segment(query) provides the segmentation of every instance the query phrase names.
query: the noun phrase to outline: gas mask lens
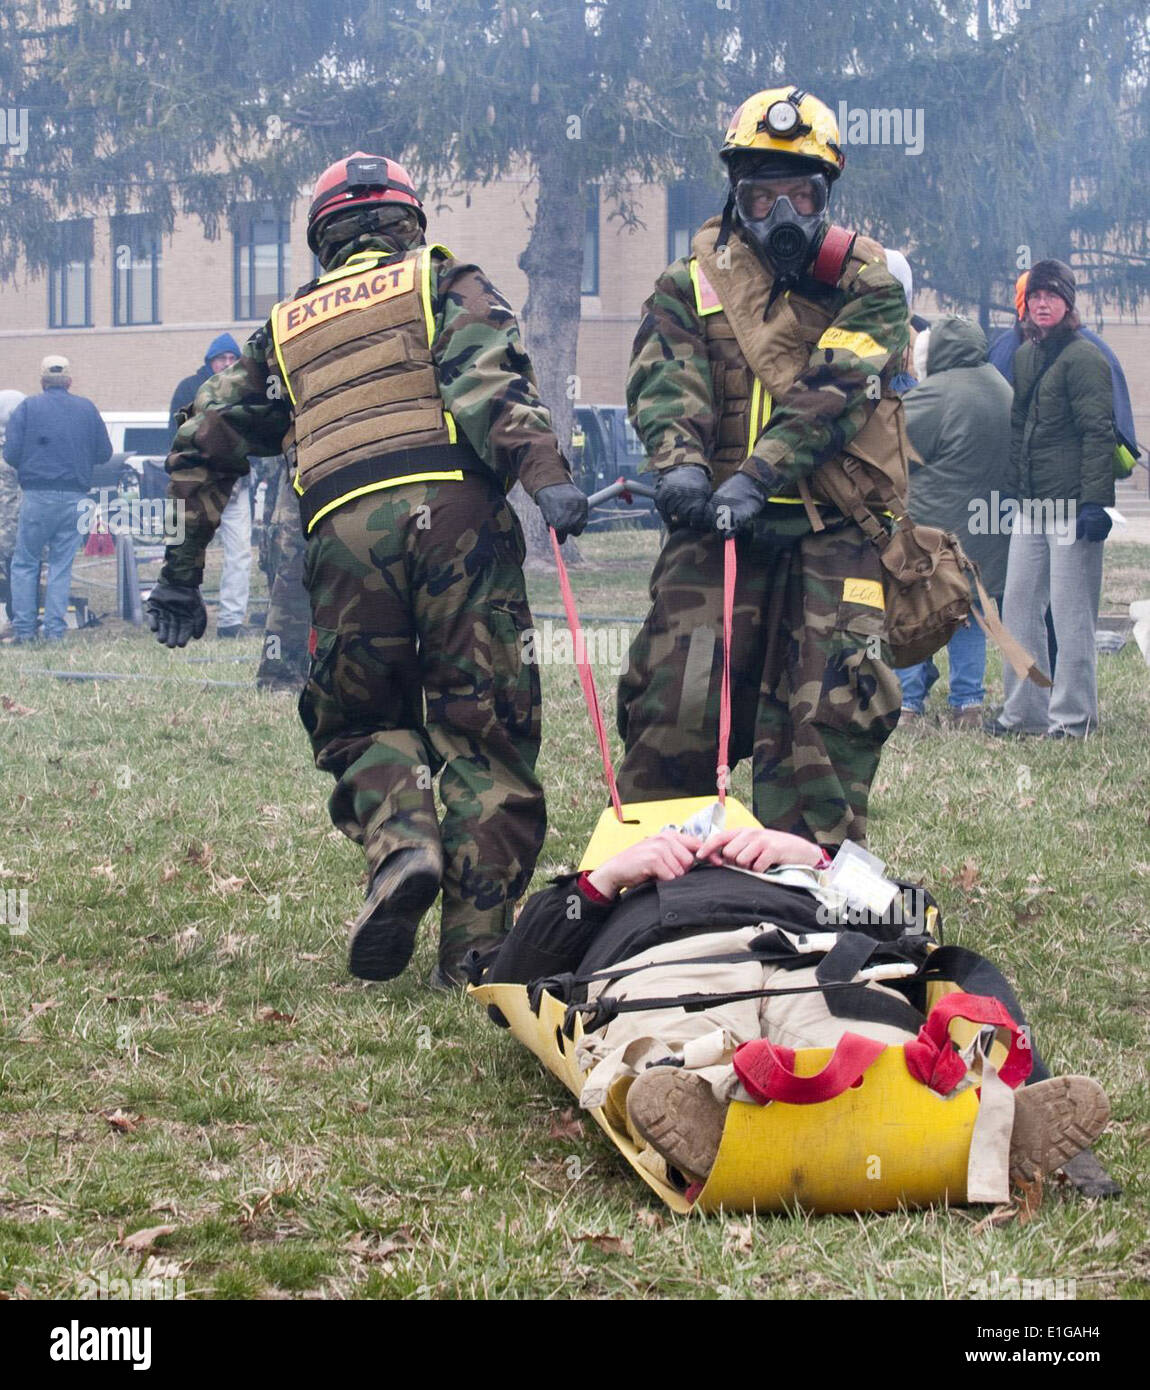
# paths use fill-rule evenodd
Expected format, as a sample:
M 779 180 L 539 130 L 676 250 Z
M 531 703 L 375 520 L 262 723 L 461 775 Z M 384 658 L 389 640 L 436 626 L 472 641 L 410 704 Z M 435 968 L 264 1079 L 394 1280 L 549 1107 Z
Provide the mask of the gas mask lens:
M 788 199 L 797 217 L 819 216 L 825 211 L 828 201 L 827 181 L 822 174 L 800 176 L 743 178 L 736 184 L 735 197 L 740 218 L 745 222 L 762 222 L 770 216 L 780 198 Z

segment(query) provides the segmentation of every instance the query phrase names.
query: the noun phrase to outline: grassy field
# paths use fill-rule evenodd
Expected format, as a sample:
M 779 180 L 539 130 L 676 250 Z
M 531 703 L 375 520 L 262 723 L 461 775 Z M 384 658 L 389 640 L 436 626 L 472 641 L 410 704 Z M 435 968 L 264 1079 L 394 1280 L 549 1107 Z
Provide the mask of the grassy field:
M 111 621 L 55 649 L 0 649 L 0 742 L 5 814 L 0 825 L 0 883 L 9 921 L 0 927 L 0 1295 L 27 1298 L 71 1297 L 99 1277 L 182 1280 L 188 1297 L 962 1297 L 982 1277 L 1074 1280 L 1078 1299 L 1146 1297 L 1150 1275 L 1147 1185 L 1140 1157 L 1150 1125 L 1147 1083 L 1150 917 L 1150 673 L 1135 647 L 1099 660 L 1104 732 L 1086 743 L 997 742 L 930 729 L 895 733 L 875 783 L 872 844 L 898 874 L 923 879 L 942 901 L 946 937 L 990 954 L 1014 977 L 1052 1069 L 1087 1072 L 1107 1086 L 1114 1118 L 1098 1152 L 1126 1189 L 1122 1200 L 1095 1204 L 1053 1190 L 1032 1220 L 987 1224 L 985 1207 L 858 1218 L 673 1219 L 530 1056 L 465 998 L 434 996 L 422 986 L 434 959 L 433 922 L 426 922 L 414 968 L 393 985 L 365 986 L 344 973 L 345 926 L 362 900 L 361 862 L 326 818 L 327 781 L 314 771 L 291 697 L 203 683 L 249 680 L 258 657 L 259 638 L 168 653 L 143 634 Z M 541 768 L 552 819 L 535 883 L 575 863 L 605 798 L 573 666 L 544 668 L 545 742 Z M 656 536 L 633 532 L 589 539 L 575 583 L 586 614 L 640 616 Z M 1150 547 L 1108 546 L 1105 609 L 1150 595 Z M 120 673 L 137 679 L 70 684 L 36 672 L 47 667 Z M 536 609 L 559 610 L 554 578 L 531 575 Z M 600 665 L 601 691 L 610 703 L 612 673 Z

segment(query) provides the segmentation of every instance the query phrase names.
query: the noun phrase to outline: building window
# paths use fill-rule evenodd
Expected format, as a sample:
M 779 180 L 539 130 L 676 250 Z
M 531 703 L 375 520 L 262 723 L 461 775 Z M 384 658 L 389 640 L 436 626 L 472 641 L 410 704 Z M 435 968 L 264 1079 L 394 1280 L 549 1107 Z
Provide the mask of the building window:
M 91 327 L 91 281 L 93 246 L 93 224 L 89 218 L 56 223 L 55 244 L 49 264 L 49 328 Z
M 683 181 L 668 187 L 667 219 L 668 233 L 668 259 L 672 261 L 690 255 L 692 238 L 704 222 L 721 212 L 726 194 L 723 186 L 704 181 Z
M 581 295 L 599 295 L 599 270 L 600 248 L 599 225 L 599 196 L 600 192 L 598 184 L 588 184 L 586 191 L 584 252 L 581 287 Z
M 112 218 L 113 294 L 113 323 L 117 326 L 160 323 L 159 304 L 160 238 L 154 221 L 144 213 Z
M 233 218 L 234 250 L 234 317 L 238 319 L 265 319 L 274 304 L 284 298 L 289 254 L 290 223 L 269 204 L 238 209 Z

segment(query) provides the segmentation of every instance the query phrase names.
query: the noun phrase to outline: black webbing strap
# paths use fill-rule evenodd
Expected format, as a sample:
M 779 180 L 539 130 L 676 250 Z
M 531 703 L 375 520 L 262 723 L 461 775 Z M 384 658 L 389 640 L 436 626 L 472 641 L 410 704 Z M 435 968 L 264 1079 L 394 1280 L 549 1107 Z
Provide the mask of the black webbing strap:
M 822 993 L 827 996 L 829 1010 L 837 1017 L 894 1024 L 913 1034 L 922 1026 L 923 1016 L 909 1005 L 900 1006 L 898 1001 L 868 988 L 870 982 L 853 980 L 778 989 L 764 988 L 753 990 L 685 995 L 669 998 L 623 999 L 601 994 L 594 1002 L 568 1004 L 562 1029 L 567 1037 L 573 1038 L 575 1017 L 583 1015 L 584 1033 L 602 1029 L 622 1013 L 679 1008 L 689 1013 L 702 1011 L 714 1005 L 747 1001 L 779 995 Z M 853 990 L 858 998 L 867 997 L 868 1004 L 849 1011 L 839 1011 L 831 1006 L 831 999 L 837 991 Z M 919 966 L 913 974 L 899 977 L 897 982 L 902 985 L 920 978 L 925 972 L 925 964 Z M 869 1007 L 869 1000 L 882 1001 L 874 1008 Z

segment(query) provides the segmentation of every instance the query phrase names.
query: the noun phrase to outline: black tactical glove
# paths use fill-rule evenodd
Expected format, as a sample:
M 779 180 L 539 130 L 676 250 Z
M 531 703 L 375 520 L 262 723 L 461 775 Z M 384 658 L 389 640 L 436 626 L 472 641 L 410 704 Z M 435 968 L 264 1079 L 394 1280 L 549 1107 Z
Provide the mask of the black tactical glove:
M 655 506 L 666 525 L 672 529 L 682 526 L 697 530 L 705 530 L 707 526 L 707 506 L 711 496 L 711 482 L 706 470 L 698 465 L 683 464 L 659 472 L 656 481 Z
M 146 605 L 147 622 L 159 641 L 170 648 L 185 647 L 190 638 L 200 639 L 206 630 L 207 614 L 198 588 L 180 586 L 160 581 L 152 590 Z
M 734 474 L 715 491 L 708 507 L 708 522 L 711 528 L 723 536 L 735 535 L 747 531 L 766 506 L 770 496 L 769 491 L 747 473 L 740 470 Z
M 540 510 L 547 525 L 555 530 L 561 544 L 571 535 L 579 536 L 587 525 L 588 513 L 588 499 L 574 484 L 565 483 L 546 486 L 540 489 L 533 498 Z
M 1102 505 L 1093 503 L 1084 503 L 1077 508 L 1076 539 L 1084 539 L 1090 542 L 1103 542 L 1108 536 L 1112 527 L 1112 519 Z

